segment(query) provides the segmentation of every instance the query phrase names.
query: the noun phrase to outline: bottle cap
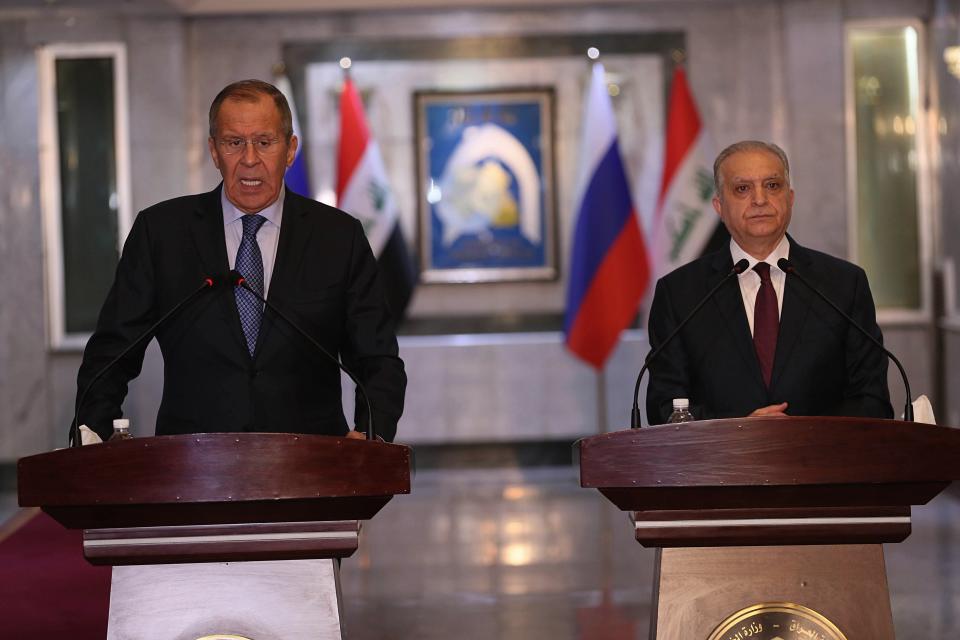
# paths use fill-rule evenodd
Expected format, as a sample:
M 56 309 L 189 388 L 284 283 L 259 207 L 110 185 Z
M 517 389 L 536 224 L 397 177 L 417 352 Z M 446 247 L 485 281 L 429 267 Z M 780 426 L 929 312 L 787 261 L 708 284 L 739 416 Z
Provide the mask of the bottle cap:
M 689 409 L 689 399 L 685 398 L 674 398 L 672 402 L 673 409 L 677 410 L 678 409 Z
M 116 431 L 116 429 L 129 429 L 130 423 L 129 419 L 122 418 L 120 419 L 113 419 L 113 427 Z

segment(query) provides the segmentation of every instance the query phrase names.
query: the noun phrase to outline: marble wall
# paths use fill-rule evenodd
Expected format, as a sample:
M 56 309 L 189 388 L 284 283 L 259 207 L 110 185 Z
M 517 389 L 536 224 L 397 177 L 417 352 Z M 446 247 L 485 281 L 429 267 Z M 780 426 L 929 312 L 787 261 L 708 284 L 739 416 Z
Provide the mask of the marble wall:
M 704 120 L 719 146 L 746 137 L 779 140 L 791 155 L 797 199 L 792 232 L 801 243 L 842 256 L 847 254 L 843 48 L 844 24 L 853 18 L 926 17 L 930 3 L 917 1 L 815 0 L 726 0 L 722 2 L 645 2 L 627 6 L 592 5 L 529 9 L 380 11 L 284 15 L 184 17 L 97 9 L 0 12 L 0 220 L 0 264 L 17 264 L 18 279 L 6 279 L 0 311 L 0 407 L 0 462 L 62 444 L 70 418 L 78 353 L 50 353 L 44 331 L 42 239 L 38 193 L 35 46 L 50 42 L 121 41 L 128 47 L 133 200 L 137 210 L 167 197 L 209 189 L 219 180 L 206 154 L 206 110 L 217 89 L 241 77 L 269 77 L 290 43 L 464 36 L 481 37 L 557 34 L 682 32 L 686 38 L 689 78 Z M 401 425 L 401 440 L 433 443 L 444 437 L 461 441 L 507 438 L 569 437 L 594 429 L 596 406 L 593 374 L 562 351 L 559 333 L 515 335 L 451 345 L 449 339 L 405 338 L 402 348 L 409 362 L 412 383 L 409 409 Z M 455 313 L 449 296 L 472 296 L 482 308 L 529 309 L 528 300 L 536 300 L 536 312 L 562 312 L 565 281 L 471 287 L 466 294 L 438 286 L 420 288 L 412 310 L 424 316 Z M 633 377 L 646 346 L 643 331 L 637 331 L 621 347 L 607 376 L 611 427 L 623 426 Z M 933 387 L 930 331 L 928 326 L 886 327 L 889 343 L 901 347 L 909 370 L 925 382 L 915 388 Z M 161 363 L 152 347 L 142 377 L 133 386 L 126 407 L 142 431 L 150 431 L 159 394 Z M 566 197 L 559 204 L 561 239 L 568 244 L 573 219 L 572 204 Z M 558 176 L 574 176 L 575 152 L 558 157 Z M 461 412 L 479 384 L 492 403 Z M 413 230 L 414 206 L 403 207 L 404 226 Z M 389 166 L 391 173 L 410 174 L 410 166 Z M 388 163 L 413 163 L 398 156 L 388 157 Z M 564 130 L 557 135 L 577 140 L 577 133 Z
M 934 5 L 934 16 L 931 22 L 931 49 L 932 75 L 936 82 L 938 93 L 938 155 L 935 162 L 938 177 L 935 195 L 939 203 L 939 216 L 934 230 L 937 248 L 937 267 L 941 274 L 941 293 L 937 310 L 938 321 L 938 340 L 934 353 L 934 367 L 940 373 L 941 420 L 952 425 L 960 425 L 960 304 L 960 282 L 957 277 L 960 266 L 960 200 L 960 67 L 950 69 L 944 58 L 945 48 L 960 46 L 960 3 L 956 0 L 938 0 Z
M 40 222 L 37 123 L 37 91 L 32 49 L 29 45 L 26 24 L 0 22 L 0 171 L 0 264 L 4 265 L 0 307 L 0 404 L 4 409 L 0 425 L 0 460 L 13 458 L 25 452 L 43 450 L 49 446 L 47 427 L 51 418 L 50 360 L 46 351 L 43 271 L 41 265 L 43 246 Z

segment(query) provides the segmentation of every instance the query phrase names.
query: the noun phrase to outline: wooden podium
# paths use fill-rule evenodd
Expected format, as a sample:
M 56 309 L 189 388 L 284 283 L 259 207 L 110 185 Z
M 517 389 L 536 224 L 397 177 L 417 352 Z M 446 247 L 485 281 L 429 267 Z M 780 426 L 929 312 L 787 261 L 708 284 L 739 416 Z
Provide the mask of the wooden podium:
M 650 640 L 893 640 L 894 633 L 881 543 L 900 542 L 910 534 L 910 505 L 925 504 L 960 476 L 960 430 L 901 421 L 851 418 L 782 417 L 729 419 L 665 425 L 592 436 L 578 441 L 581 486 L 597 489 L 622 510 L 630 512 L 638 543 L 659 549 Z
M 196 640 L 205 637 L 340 639 L 342 635 L 339 595 L 339 560 L 357 550 L 360 521 L 370 519 L 395 495 L 410 492 L 410 450 L 407 446 L 323 436 L 267 433 L 220 433 L 154 437 L 119 441 L 29 456 L 18 461 L 19 505 L 38 506 L 67 528 L 83 529 L 84 556 L 93 564 L 113 566 L 108 638 Z

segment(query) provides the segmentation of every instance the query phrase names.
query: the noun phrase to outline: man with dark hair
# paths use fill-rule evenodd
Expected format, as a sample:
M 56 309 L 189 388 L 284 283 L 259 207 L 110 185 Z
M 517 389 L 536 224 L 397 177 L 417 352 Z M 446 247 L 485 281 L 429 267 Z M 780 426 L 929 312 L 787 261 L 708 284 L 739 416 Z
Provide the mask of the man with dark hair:
M 298 146 L 287 101 L 273 85 L 249 79 L 226 86 L 211 104 L 208 149 L 224 181 L 212 192 L 165 201 L 139 213 L 125 244 L 115 279 L 86 350 L 78 376 L 78 391 L 82 394 L 96 373 L 209 276 L 220 276 L 235 268 L 248 283 L 355 373 L 369 394 L 377 435 L 392 441 L 402 411 L 406 379 L 375 261 L 359 222 L 345 213 L 287 191 L 282 180 Z M 161 326 L 156 334 L 164 359 L 164 390 L 156 424 L 156 434 L 259 431 L 312 433 L 362 438 L 368 419 L 365 403 L 358 397 L 353 431 L 343 417 L 339 368 L 241 287 L 222 286 L 205 293 Z M 137 346 L 90 389 L 77 418 L 105 439 L 110 435 L 112 419 L 119 417 L 129 380 L 140 373 L 146 342 Z
M 865 273 L 858 266 L 799 245 L 786 232 L 791 218 L 794 193 L 791 187 L 787 155 L 775 144 L 745 140 L 729 146 L 719 154 L 714 165 L 715 196 L 712 203 L 731 236 L 729 247 L 683 266 L 658 281 L 649 319 L 650 348 L 657 348 L 674 329 L 741 259 L 747 259 L 748 269 L 726 283 L 652 363 L 647 396 L 647 418 L 652 425 L 668 420 L 673 398 L 688 398 L 695 419 L 766 415 L 840 415 L 888 418 L 893 416 L 886 380 L 887 357 L 830 307 L 777 265 L 780 258 L 788 258 L 800 273 L 878 339 L 882 339 Z

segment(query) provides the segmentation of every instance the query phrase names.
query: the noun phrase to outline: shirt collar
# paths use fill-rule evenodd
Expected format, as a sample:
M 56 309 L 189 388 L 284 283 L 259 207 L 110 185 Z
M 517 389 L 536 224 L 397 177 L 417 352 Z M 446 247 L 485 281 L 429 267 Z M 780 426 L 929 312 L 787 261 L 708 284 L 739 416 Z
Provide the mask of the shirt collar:
M 271 204 L 262 210 L 256 213 L 266 218 L 268 222 L 280 227 L 281 223 L 285 193 L 285 188 L 282 188 L 277 199 Z M 228 199 L 225 189 L 221 189 L 221 201 L 225 226 L 237 221 L 247 214 L 240 210 Z
M 780 270 L 777 264 L 780 259 L 789 257 L 789 250 L 790 244 L 785 233 L 780 241 L 774 249 L 763 261 L 769 263 L 772 269 Z M 730 251 L 734 265 L 742 259 L 748 260 L 749 266 L 745 273 L 749 272 L 760 261 L 749 254 L 740 247 L 732 237 L 730 243 Z

